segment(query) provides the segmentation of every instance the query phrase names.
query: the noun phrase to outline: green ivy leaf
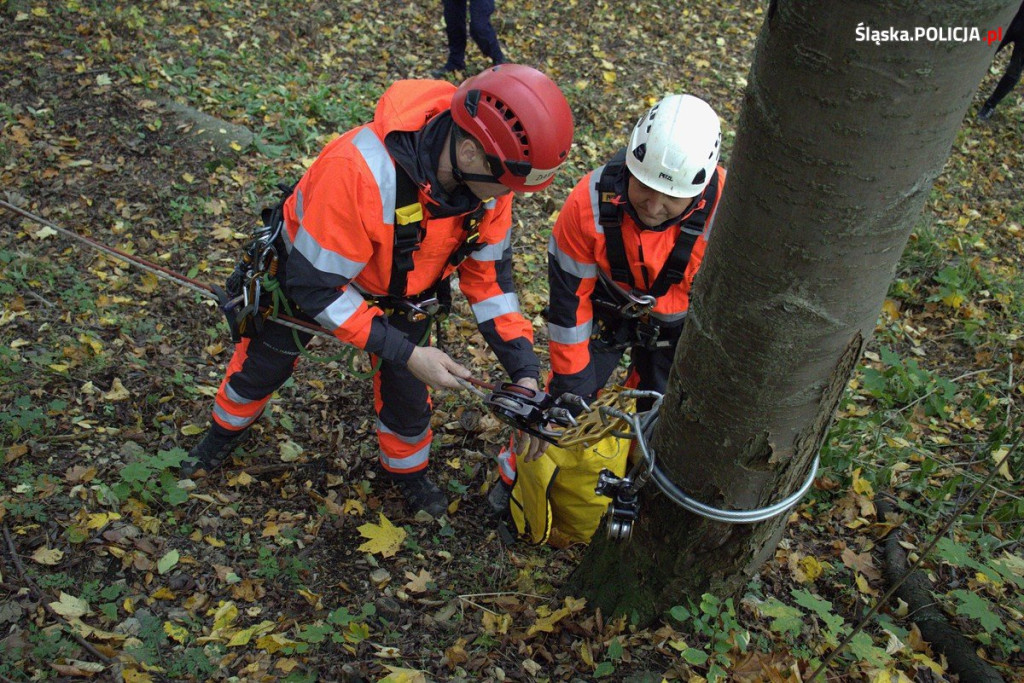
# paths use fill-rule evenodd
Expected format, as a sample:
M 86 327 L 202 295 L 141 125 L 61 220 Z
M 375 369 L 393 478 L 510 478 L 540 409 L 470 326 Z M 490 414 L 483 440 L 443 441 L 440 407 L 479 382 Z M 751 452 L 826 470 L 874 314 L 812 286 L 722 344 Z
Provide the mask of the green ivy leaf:
M 620 639 L 616 637 L 609 643 L 607 652 L 609 659 L 616 661 L 621 660 L 623 653 L 623 646 Z
M 880 648 L 875 646 L 871 637 L 862 631 L 854 635 L 848 646 L 850 650 L 860 661 L 865 662 L 872 666 L 881 667 L 890 659 L 886 652 Z
M 597 678 L 608 676 L 614 673 L 614 666 L 611 662 L 605 661 L 598 664 L 594 672 L 594 676 Z
M 770 598 L 757 607 L 758 611 L 772 620 L 769 627 L 773 631 L 785 635 L 799 636 L 804 631 L 803 613 L 800 609 L 785 604 L 775 598 Z
M 1004 630 L 1004 625 L 1000 617 L 989 609 L 989 602 L 976 594 L 962 589 L 951 591 L 950 595 L 958 599 L 960 603 L 956 609 L 957 614 L 977 620 L 985 631 L 992 632 L 999 630 Z
M 687 662 L 694 665 L 702 665 L 706 663 L 708 659 L 708 654 L 701 650 L 693 648 L 688 648 L 682 652 L 681 657 Z

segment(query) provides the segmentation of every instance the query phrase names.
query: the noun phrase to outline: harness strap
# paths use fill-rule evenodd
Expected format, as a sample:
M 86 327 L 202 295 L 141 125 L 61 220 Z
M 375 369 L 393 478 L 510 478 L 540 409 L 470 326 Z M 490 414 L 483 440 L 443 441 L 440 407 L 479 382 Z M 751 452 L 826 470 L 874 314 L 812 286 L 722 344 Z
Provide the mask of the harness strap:
M 613 281 L 628 283 L 630 289 L 634 290 L 636 286 L 632 271 L 629 267 L 621 231 L 624 202 L 617 189 L 625 163 L 625 149 L 620 149 L 605 166 L 597 184 L 599 204 L 599 223 L 604 230 L 607 254 Z M 717 170 L 712 181 L 697 200 L 697 207 L 681 222 L 679 235 L 668 258 L 647 293 L 659 298 L 665 295 L 670 287 L 683 281 L 691 253 L 697 239 L 703 232 L 711 212 L 715 207 L 720 189 Z
M 425 230 L 422 226 L 424 218 L 423 208 L 418 199 L 419 188 L 401 166 L 396 164 L 396 206 L 394 230 L 393 260 L 387 295 L 396 299 L 406 298 L 408 273 L 414 268 L 413 253 L 419 249 Z M 456 268 L 472 253 L 483 246 L 479 241 L 479 224 L 486 210 L 482 202 L 476 209 L 465 216 L 462 227 L 467 237 L 452 254 L 448 262 Z
M 392 266 L 387 294 L 398 299 L 406 296 L 408 274 L 413 268 L 413 253 L 419 249 L 423 231 L 423 208 L 418 199 L 419 189 L 407 172 L 400 165 L 396 163 L 396 192 L 393 253 Z
M 605 166 L 599 179 L 597 187 L 599 200 L 599 223 L 604 230 L 607 253 L 613 280 L 628 283 L 631 290 L 635 285 L 633 275 L 629 267 L 621 231 L 623 208 L 616 186 L 625 165 L 625 148 L 619 150 Z

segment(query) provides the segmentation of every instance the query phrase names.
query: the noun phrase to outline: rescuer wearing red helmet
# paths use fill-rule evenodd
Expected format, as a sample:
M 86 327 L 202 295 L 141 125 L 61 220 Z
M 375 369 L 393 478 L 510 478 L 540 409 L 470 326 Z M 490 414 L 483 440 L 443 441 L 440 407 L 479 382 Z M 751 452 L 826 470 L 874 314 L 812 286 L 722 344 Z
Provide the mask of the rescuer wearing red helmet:
M 429 387 L 459 389 L 458 379 L 470 377 L 467 369 L 428 342 L 433 309 L 439 291 L 455 271 L 482 334 L 513 381 L 532 390 L 538 387 L 539 361 L 533 350 L 533 328 L 520 312 L 512 278 L 511 219 L 512 192 L 534 192 L 548 186 L 567 157 L 573 138 L 573 117 L 564 95 L 546 75 L 528 66 L 503 63 L 455 85 L 439 80 L 396 81 L 379 99 L 373 121 L 349 131 L 326 146 L 282 205 L 277 279 L 285 295 L 306 318 L 331 331 L 339 340 L 368 351 L 380 367 L 373 380 L 380 464 L 402 492 L 411 511 L 423 510 L 436 517 L 445 512 L 448 498 L 426 474 L 431 439 Z M 272 395 L 291 375 L 300 352 L 293 340 L 293 331 L 269 319 L 258 334 L 237 344 L 215 399 L 211 427 L 181 466 L 183 477 L 216 469 L 235 450 Z M 310 335 L 300 334 L 301 344 L 309 343 Z

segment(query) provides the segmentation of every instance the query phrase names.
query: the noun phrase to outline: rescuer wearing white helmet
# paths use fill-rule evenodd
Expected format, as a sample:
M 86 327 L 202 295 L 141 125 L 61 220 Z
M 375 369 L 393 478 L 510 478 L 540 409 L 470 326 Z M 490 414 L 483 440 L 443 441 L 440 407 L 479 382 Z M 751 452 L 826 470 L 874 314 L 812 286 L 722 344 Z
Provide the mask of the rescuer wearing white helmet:
M 558 216 L 548 248 L 550 361 L 552 373 L 548 391 L 553 397 L 568 392 L 590 399 L 606 384 L 627 348 L 631 350 L 626 386 L 663 393 L 689 303 L 690 288 L 705 251 L 707 240 L 725 181 L 725 170 L 718 165 L 722 137 L 719 117 L 701 98 L 685 94 L 667 95 L 639 118 L 626 146 L 601 167 L 583 177 L 568 196 Z M 498 455 L 503 486 L 495 486 L 488 500 L 497 512 L 507 505 L 508 491 L 515 477 L 515 456 L 510 447 Z M 523 456 L 529 460 L 537 457 L 533 451 Z

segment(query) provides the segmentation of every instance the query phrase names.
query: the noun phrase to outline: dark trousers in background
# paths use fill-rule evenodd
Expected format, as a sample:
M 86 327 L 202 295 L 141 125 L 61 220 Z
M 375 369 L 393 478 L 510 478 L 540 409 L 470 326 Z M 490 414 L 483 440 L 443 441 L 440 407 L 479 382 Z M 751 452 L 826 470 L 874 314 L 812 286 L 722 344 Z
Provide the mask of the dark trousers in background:
M 469 29 L 468 34 L 478 46 L 483 54 L 495 63 L 503 62 L 504 58 L 496 32 L 491 23 L 491 17 L 495 8 L 495 0 L 468 0 L 469 18 Z M 465 70 L 465 54 L 467 42 L 467 0 L 443 0 L 443 11 L 446 27 L 449 54 L 445 68 L 451 70 Z

